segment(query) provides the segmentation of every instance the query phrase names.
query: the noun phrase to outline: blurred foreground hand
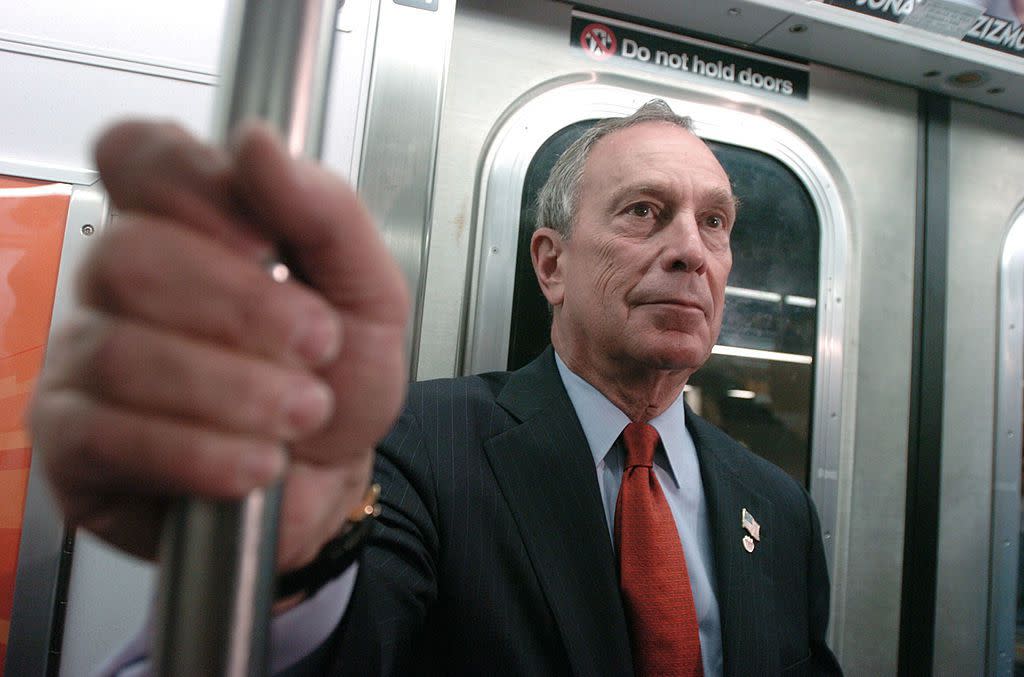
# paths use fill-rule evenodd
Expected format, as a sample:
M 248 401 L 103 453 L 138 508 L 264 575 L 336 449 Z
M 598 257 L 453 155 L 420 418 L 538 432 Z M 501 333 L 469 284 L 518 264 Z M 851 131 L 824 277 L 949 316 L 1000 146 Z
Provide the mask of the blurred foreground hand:
M 355 193 L 339 179 L 307 161 L 292 159 L 268 127 L 254 123 L 241 126 L 228 152 L 202 144 L 176 126 L 127 121 L 106 132 L 96 146 L 97 165 L 120 217 L 99 238 L 83 265 L 78 285 L 79 311 L 54 335 L 29 415 L 33 439 L 67 519 L 133 555 L 154 559 L 164 513 L 172 498 L 185 494 L 234 500 L 286 473 L 278 570 L 294 569 L 310 561 L 363 497 L 371 475 L 374 444 L 388 431 L 402 403 L 407 376 L 403 346 L 410 302 L 401 275 Z M 295 274 L 282 284 L 267 271 L 275 252 L 282 252 Z

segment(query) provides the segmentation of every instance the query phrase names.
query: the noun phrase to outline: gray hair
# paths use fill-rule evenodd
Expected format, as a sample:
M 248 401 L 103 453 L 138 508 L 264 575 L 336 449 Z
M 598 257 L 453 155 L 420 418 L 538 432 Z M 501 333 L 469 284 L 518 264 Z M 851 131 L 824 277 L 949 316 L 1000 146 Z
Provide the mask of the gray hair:
M 555 230 L 566 239 L 570 237 L 578 208 L 584 166 L 591 150 L 597 141 L 614 132 L 645 122 L 666 122 L 692 132 L 691 118 L 677 115 L 662 99 L 652 99 L 627 117 L 605 119 L 598 122 L 567 148 L 554 165 L 548 178 L 537 198 L 537 213 L 535 228 L 548 227 Z

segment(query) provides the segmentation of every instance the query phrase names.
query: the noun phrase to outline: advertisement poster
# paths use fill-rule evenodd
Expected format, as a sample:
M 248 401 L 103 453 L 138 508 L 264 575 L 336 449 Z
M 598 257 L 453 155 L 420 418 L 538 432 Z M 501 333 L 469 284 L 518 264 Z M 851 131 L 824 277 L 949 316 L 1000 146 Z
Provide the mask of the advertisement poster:
M 31 457 L 31 446 L 23 420 L 29 398 L 43 362 L 44 347 L 49 331 L 60 258 L 70 201 L 71 187 L 65 184 L 54 184 L 0 176 L 0 676 L 3 672 L 10 631 L 16 570 Z
M 930 0 L 926 2 L 919 0 L 822 0 L 827 4 L 883 19 L 958 38 L 965 42 L 1019 56 L 1024 56 L 1024 0 Z

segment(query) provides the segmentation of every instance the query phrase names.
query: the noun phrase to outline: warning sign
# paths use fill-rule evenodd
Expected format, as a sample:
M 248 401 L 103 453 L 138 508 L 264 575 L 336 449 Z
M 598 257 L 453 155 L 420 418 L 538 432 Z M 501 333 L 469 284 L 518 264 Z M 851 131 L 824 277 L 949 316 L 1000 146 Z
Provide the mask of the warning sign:
M 806 65 L 719 45 L 694 38 L 615 19 L 607 18 L 575 10 L 572 17 L 570 46 L 581 49 L 591 60 L 604 61 L 612 58 L 631 61 L 645 67 L 672 71 L 786 97 L 807 98 L 809 77 Z
M 600 23 L 591 23 L 583 28 L 580 35 L 580 45 L 594 60 L 606 60 L 616 53 L 618 44 L 616 36 L 610 28 Z

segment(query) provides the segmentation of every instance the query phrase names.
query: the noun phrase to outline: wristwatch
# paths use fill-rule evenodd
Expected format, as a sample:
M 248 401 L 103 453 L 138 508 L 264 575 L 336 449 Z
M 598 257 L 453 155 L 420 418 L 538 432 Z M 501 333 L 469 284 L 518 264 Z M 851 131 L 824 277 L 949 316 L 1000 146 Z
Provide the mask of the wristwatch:
M 375 519 L 382 512 L 378 502 L 380 494 L 380 485 L 375 483 L 368 488 L 361 504 L 349 516 L 339 534 L 325 544 L 314 560 L 305 566 L 278 576 L 276 584 L 275 600 L 280 601 L 304 591 L 307 598 L 312 596 L 322 587 L 343 573 L 357 558 L 372 531 Z

